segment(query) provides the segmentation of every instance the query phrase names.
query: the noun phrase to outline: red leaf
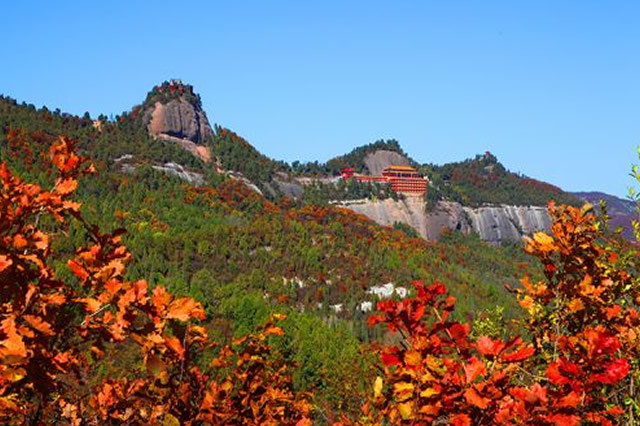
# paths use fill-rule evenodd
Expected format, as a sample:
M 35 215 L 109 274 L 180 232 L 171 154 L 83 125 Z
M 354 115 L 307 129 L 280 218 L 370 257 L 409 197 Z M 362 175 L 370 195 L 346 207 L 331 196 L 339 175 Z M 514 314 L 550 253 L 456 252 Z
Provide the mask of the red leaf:
M 507 354 L 501 355 L 500 359 L 505 362 L 517 362 L 522 361 L 528 358 L 534 354 L 535 350 L 532 345 L 528 347 L 522 348 L 514 352 Z
M 469 383 L 473 382 L 478 376 L 486 372 L 485 364 L 474 357 L 472 357 L 469 363 L 465 364 L 464 367 L 466 378 L 466 382 Z
M 370 327 L 372 327 L 379 323 L 380 323 L 385 321 L 385 317 L 382 315 L 371 315 L 367 320 L 367 325 Z
M 573 391 L 567 395 L 561 398 L 559 402 L 555 404 L 557 405 L 555 406 L 562 407 L 575 407 L 581 402 L 582 398 L 577 392 Z
M 426 308 L 425 305 L 420 305 L 413 313 L 411 317 L 414 322 L 418 322 L 423 317 Z
M 555 414 L 555 415 L 547 417 L 547 420 L 553 423 L 557 426 L 579 426 L 581 423 L 581 419 L 579 416 L 573 415 Z
M 25 247 L 28 243 L 24 236 L 20 234 L 18 234 L 14 236 L 13 241 L 13 247 L 19 250 Z
M 629 371 L 630 367 L 629 362 L 625 359 L 617 359 L 606 365 L 606 369 L 605 373 L 599 374 L 595 374 L 591 376 L 591 380 L 594 381 L 606 384 L 615 385 L 627 375 Z
M 393 354 L 388 353 L 384 353 L 381 355 L 381 359 L 384 365 L 389 366 L 400 364 L 400 358 L 397 356 Z
M 561 358 L 556 361 L 549 364 L 546 371 L 546 376 L 553 384 L 560 385 L 567 384 L 572 380 L 566 375 L 569 374 L 574 376 L 578 376 L 581 374 L 580 370 L 576 364 L 572 363 Z
M 488 398 L 480 396 L 474 388 L 468 388 L 464 394 L 465 398 L 469 403 L 478 407 L 482 409 L 486 409 L 491 401 Z
M 516 398 L 520 400 L 528 403 L 533 404 L 539 401 L 543 403 L 547 403 L 546 388 L 542 387 L 539 383 L 535 383 L 531 388 L 515 387 L 509 390 L 509 393 Z
M 625 413 L 625 410 L 618 406 L 614 406 L 606 411 L 605 414 L 614 415 L 621 415 Z
M 454 340 L 458 341 L 466 339 L 469 333 L 470 329 L 470 325 L 468 324 L 464 324 L 454 323 L 449 329 L 449 331 L 454 339 Z
M 500 353 L 500 351 L 505 347 L 504 343 L 498 340 L 494 341 L 486 336 L 481 336 L 476 343 L 476 348 L 482 355 L 487 356 L 494 356 Z

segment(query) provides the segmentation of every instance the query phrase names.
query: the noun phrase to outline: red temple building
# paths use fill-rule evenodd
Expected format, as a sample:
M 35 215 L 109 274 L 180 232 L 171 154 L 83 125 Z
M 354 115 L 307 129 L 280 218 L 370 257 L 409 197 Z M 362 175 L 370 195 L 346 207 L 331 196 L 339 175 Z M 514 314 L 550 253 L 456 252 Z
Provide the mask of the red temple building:
M 389 183 L 392 190 L 399 193 L 418 194 L 424 195 L 427 191 L 428 179 L 420 175 L 415 168 L 408 166 L 391 165 L 385 168 L 382 172 L 381 176 L 373 176 L 356 174 L 353 168 L 346 168 L 342 170 L 341 174 L 344 179 L 354 178 L 359 181 L 364 182 L 370 182 Z

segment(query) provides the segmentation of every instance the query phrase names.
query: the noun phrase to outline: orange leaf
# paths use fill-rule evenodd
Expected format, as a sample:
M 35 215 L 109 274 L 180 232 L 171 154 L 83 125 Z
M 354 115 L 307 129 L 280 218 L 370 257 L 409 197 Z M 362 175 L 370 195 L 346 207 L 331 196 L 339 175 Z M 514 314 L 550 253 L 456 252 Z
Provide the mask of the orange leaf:
M 4 255 L 0 255 L 0 272 L 1 272 L 11 265 L 14 262 L 6 256 Z
M 204 312 L 200 304 L 191 298 L 185 297 L 173 301 L 169 306 L 167 312 L 167 318 L 172 319 L 176 319 L 180 321 L 187 321 L 192 318 L 195 318 L 203 320 L 205 317 Z
M 184 349 L 180 341 L 177 337 L 173 336 L 165 336 L 165 345 L 170 349 L 176 353 L 180 359 L 182 359 L 184 355 Z
M 94 353 L 97 358 L 100 359 L 103 357 L 104 353 L 105 352 L 95 346 L 92 346 L 90 349 L 91 352 Z
M 23 317 L 26 322 L 34 329 L 46 335 L 53 335 L 54 333 L 52 329 L 50 324 L 42 319 L 42 318 L 31 315 L 24 315 Z
M 27 246 L 28 242 L 24 236 L 20 234 L 16 234 L 13 239 L 13 245 L 15 249 L 19 250 Z
M 72 259 L 67 262 L 68 267 L 70 268 L 74 275 L 75 275 L 83 281 L 87 279 L 89 276 L 88 272 L 84 269 L 84 267 L 77 261 Z
M 610 320 L 620 315 L 621 311 L 621 309 L 620 305 L 616 304 L 606 308 L 606 314 L 607 320 Z
M 77 184 L 78 184 L 76 180 L 72 178 L 68 178 L 58 183 L 55 188 L 55 192 L 61 195 L 66 195 L 72 193 L 77 188 Z
M 105 285 L 105 289 L 112 295 L 122 288 L 122 282 L 116 279 L 113 279 L 108 281 Z
M 567 305 L 568 308 L 571 313 L 574 313 L 584 309 L 584 305 L 581 299 L 579 298 L 573 298 Z
M 81 205 L 82 204 L 78 202 L 68 201 L 64 201 L 63 204 L 63 208 L 74 212 L 78 212 Z
M 40 250 L 44 250 L 48 248 L 49 243 L 49 239 L 48 235 L 45 234 L 40 231 L 36 231 L 33 235 L 33 238 L 36 240 L 34 244 L 36 248 Z
M 284 334 L 283 330 L 279 327 L 269 327 L 262 333 L 266 336 L 274 335 L 277 336 L 283 336 Z
M 422 358 L 420 352 L 416 351 L 409 351 L 407 352 L 406 352 L 404 357 L 405 363 L 409 366 L 415 367 L 420 365 L 422 361 Z
M 537 246 L 537 249 L 542 252 L 547 252 L 557 250 L 553 238 L 547 234 L 543 232 L 537 232 L 533 234 L 533 239 Z
M 3 364 L 9 364 L 27 356 L 27 349 L 21 337 L 17 331 L 14 317 L 9 317 L 0 322 L 0 328 L 4 333 L 7 336 L 5 340 L 0 341 L 0 359 L 2 359 Z
M 455 426 L 470 426 L 471 424 L 471 419 L 468 415 L 464 414 L 457 414 L 450 420 L 452 425 Z
M 101 308 L 102 304 L 102 303 L 95 299 L 91 298 L 77 298 L 76 301 L 85 305 L 87 311 L 91 313 L 95 313 L 96 312 Z
M 162 311 L 172 300 L 172 295 L 166 291 L 164 287 L 158 285 L 153 291 L 152 302 L 155 307 L 158 311 Z

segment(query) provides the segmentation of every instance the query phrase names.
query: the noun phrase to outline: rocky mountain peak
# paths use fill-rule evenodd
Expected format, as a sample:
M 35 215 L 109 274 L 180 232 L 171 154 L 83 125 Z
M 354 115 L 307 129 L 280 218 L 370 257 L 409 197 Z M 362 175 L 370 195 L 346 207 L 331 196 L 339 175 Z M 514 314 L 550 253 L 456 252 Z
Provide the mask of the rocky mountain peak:
M 203 145 L 207 139 L 213 135 L 213 131 L 201 104 L 200 96 L 193 91 L 193 86 L 183 83 L 179 80 L 169 80 L 155 87 L 148 95 L 142 106 L 142 119 L 150 135 L 161 139 L 174 141 L 179 143 L 185 148 L 207 161 L 209 156 L 208 152 Z

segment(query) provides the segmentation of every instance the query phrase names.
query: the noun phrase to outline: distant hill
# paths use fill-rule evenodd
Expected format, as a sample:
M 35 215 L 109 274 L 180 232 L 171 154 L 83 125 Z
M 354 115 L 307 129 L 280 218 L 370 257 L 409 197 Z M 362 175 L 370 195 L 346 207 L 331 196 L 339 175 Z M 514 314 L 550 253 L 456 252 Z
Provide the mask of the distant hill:
M 476 207 L 484 204 L 528 206 L 544 206 L 550 200 L 565 204 L 580 205 L 581 201 L 576 197 L 551 184 L 511 172 L 489 151 L 482 155 L 478 155 L 473 159 L 441 165 L 426 165 L 422 169 L 430 178 L 434 189 L 429 195 L 432 201 L 443 199 L 456 201 L 464 205 Z
M 548 200 L 580 206 L 582 200 L 550 184 L 511 172 L 488 152 L 471 159 L 442 165 L 426 164 L 421 165 L 407 154 L 396 139 L 380 140 L 353 149 L 324 163 L 318 161 L 303 163 L 296 161 L 290 164 L 267 157 L 238 134 L 217 124 L 211 124 L 202 108 L 201 98 L 192 86 L 177 80 L 170 80 L 155 86 L 140 104 L 112 120 L 103 115 L 94 120 L 87 115 L 81 117 L 19 103 L 12 99 L 0 97 L 0 125 L 6 128 L 23 128 L 28 131 L 38 131 L 51 137 L 60 134 L 68 134 L 79 139 L 82 148 L 117 172 L 131 172 L 143 166 L 184 178 L 188 183 L 205 184 L 218 174 L 241 181 L 271 201 L 276 201 L 286 195 L 299 204 L 326 206 L 333 202 L 355 200 L 402 200 L 403 196 L 395 193 L 385 184 L 348 181 L 339 178 L 341 169 L 350 167 L 363 174 L 375 175 L 388 165 L 413 165 L 430 179 L 426 200 L 427 211 L 437 218 L 434 232 L 417 229 L 418 234 L 439 235 L 442 223 L 453 229 L 495 229 L 496 232 L 480 232 L 484 239 L 491 235 L 490 241 L 501 241 L 508 231 L 493 222 L 508 223 L 496 216 L 487 223 L 474 224 L 473 218 L 450 214 L 448 210 L 463 211 L 455 205 L 473 209 L 505 205 L 505 217 L 509 217 L 509 206 L 545 206 Z M 453 202 L 447 210 L 440 202 Z M 425 214 L 420 206 L 415 206 L 421 215 Z M 512 225 L 520 232 L 520 223 Z
M 344 168 L 353 168 L 356 172 L 373 175 L 377 175 L 387 166 L 392 164 L 405 165 L 417 164 L 404 151 L 397 140 L 392 139 L 390 140 L 379 140 L 373 143 L 357 147 L 347 154 L 331 159 L 327 162 L 328 168 L 337 173 Z
M 638 219 L 638 214 L 636 210 L 636 203 L 628 199 L 621 198 L 601 192 L 575 192 L 573 194 L 585 202 L 592 203 L 597 209 L 601 200 L 606 201 L 607 212 L 610 217 L 610 228 L 614 230 L 620 226 L 623 230 L 623 235 L 630 239 L 634 239 L 631 222 Z

